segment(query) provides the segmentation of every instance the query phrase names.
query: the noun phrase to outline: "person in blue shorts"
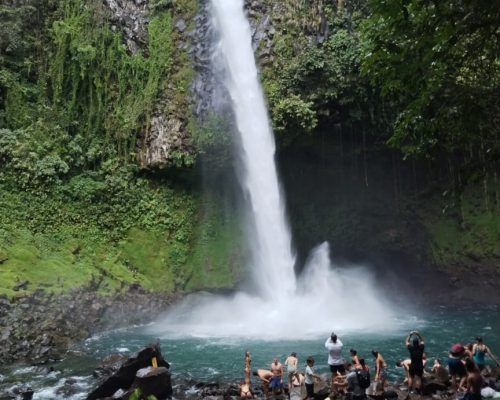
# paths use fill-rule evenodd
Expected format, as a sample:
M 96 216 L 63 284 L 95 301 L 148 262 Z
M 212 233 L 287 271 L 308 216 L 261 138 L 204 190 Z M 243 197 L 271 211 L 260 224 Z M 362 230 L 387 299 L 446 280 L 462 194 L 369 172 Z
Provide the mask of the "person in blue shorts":
M 272 390 L 274 394 L 279 394 L 281 391 L 283 387 L 283 367 L 282 365 L 276 357 L 272 362 L 271 367 L 271 371 L 273 375 L 270 380 L 269 385 L 270 389 Z
M 457 343 L 453 344 L 449 353 L 448 364 L 449 371 L 451 378 L 452 389 L 455 391 L 460 387 L 464 387 L 466 382 L 467 372 L 464 363 L 462 359 L 465 354 L 465 349 L 463 345 Z M 456 384 L 458 379 L 458 385 Z

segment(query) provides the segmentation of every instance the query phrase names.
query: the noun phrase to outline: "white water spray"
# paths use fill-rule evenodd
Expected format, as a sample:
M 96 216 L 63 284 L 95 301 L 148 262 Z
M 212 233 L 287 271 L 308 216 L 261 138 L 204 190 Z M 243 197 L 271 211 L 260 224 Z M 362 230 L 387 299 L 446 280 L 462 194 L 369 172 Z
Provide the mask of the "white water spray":
M 164 321 L 154 328 L 157 333 L 176 333 L 182 335 L 209 336 L 234 336 L 276 338 L 293 336 L 297 338 L 339 330 L 382 327 L 387 324 L 390 316 L 375 290 L 366 270 L 352 268 L 347 271 L 333 271 L 329 257 L 329 248 L 326 243 L 315 249 L 305 268 L 302 278 L 297 283 L 294 272 L 295 260 L 274 158 L 275 144 L 262 91 L 260 86 L 251 43 L 251 30 L 243 9 L 243 0 L 211 0 L 214 20 L 221 37 L 218 45 L 217 60 L 222 63 L 225 71 L 224 83 L 230 95 L 239 135 L 240 148 L 239 153 L 243 170 L 240 180 L 248 198 L 250 225 L 248 239 L 252 257 L 250 267 L 260 292 L 258 296 L 240 292 L 230 298 L 204 294 L 191 297 L 169 312 Z

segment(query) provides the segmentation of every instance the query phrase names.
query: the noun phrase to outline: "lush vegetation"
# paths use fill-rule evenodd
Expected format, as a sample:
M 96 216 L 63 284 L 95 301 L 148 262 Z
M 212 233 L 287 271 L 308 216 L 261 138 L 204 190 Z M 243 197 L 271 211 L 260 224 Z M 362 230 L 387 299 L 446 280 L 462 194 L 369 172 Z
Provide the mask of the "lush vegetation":
M 403 226 L 409 218 L 418 218 L 426 228 L 430 243 L 429 258 L 439 264 L 467 263 L 471 260 L 493 259 L 499 255 L 500 226 L 499 149 L 498 123 L 499 107 L 498 96 L 500 73 L 498 28 L 500 10 L 491 2 L 457 0 L 449 2 L 410 0 L 406 1 L 348 0 L 335 2 L 287 0 L 274 9 L 278 27 L 273 39 L 276 61 L 264 69 L 263 77 L 279 142 L 283 146 L 305 147 L 317 157 L 326 152 L 340 159 L 354 176 L 361 170 L 359 182 L 366 194 L 372 194 L 377 160 L 388 159 L 385 176 L 379 175 L 375 184 L 385 186 L 380 179 L 394 182 L 386 196 L 394 197 L 395 215 L 392 226 Z M 332 212 L 330 225 L 344 226 L 337 212 Z M 344 212 L 350 215 L 356 213 L 353 199 Z M 306 222 L 302 229 L 317 229 L 322 223 L 314 227 Z M 342 241 L 342 233 L 333 236 Z M 330 147 L 337 137 L 335 148 Z
M 181 17 L 192 30 L 198 5 L 195 0 L 151 1 L 143 44 L 132 51 L 125 43 L 123 30 L 111 23 L 110 10 L 99 0 L 29 0 L 2 2 L 0 12 L 0 292 L 11 296 L 40 288 L 58 292 L 95 282 L 104 294 L 138 283 L 149 289 L 168 292 L 206 287 L 231 286 L 238 276 L 242 250 L 236 212 L 223 210 L 216 192 L 203 199 L 194 162 L 199 156 L 214 176 L 231 166 L 229 129 L 224 117 L 208 114 L 202 124 L 190 115 L 189 89 L 194 73 L 188 55 L 187 35 L 181 36 L 175 25 Z M 319 159 L 318 153 L 337 156 L 342 173 L 359 174 L 360 196 L 366 200 L 378 182 L 388 200 L 378 204 L 395 211 L 385 222 L 388 233 L 392 226 L 404 226 L 410 218 L 418 218 L 428 235 L 429 258 L 442 265 L 494 258 L 500 256 L 500 183 L 498 177 L 500 146 L 498 131 L 500 69 L 498 29 L 500 11 L 494 2 L 454 0 L 445 3 L 431 0 L 340 0 L 335 2 L 287 0 L 278 3 L 261 0 L 273 22 L 272 61 L 263 66 L 262 75 L 281 155 L 301 146 Z M 137 146 L 150 130 L 153 116 L 159 111 L 175 118 L 191 137 L 197 152 L 174 150 L 164 171 L 140 171 Z M 308 208 L 308 198 L 291 210 L 295 231 L 341 236 L 355 222 L 353 204 L 367 204 L 348 199 L 315 224 L 315 211 Z M 350 242 L 378 234 L 358 223 Z M 318 162 L 328 165 L 327 155 Z M 29 285 L 12 289 L 26 280 Z
M 232 236 L 224 233 L 232 221 L 220 220 L 216 231 L 212 228 L 214 217 L 205 213 L 218 199 L 205 200 L 173 171 L 168 178 L 149 176 L 139 171 L 136 159 L 138 137 L 148 130 L 153 112 L 158 106 L 183 108 L 191 75 L 186 52 L 174 51 L 177 35 L 172 22 L 174 16 L 192 18 L 196 10 L 195 2 L 189 0 L 151 4 L 145 45 L 133 52 L 124 44 L 122 32 L 109 24 L 110 12 L 101 1 L 69 1 L 31 0 L 20 4 L 7 2 L 0 6 L 0 183 L 0 294 L 14 296 L 35 290 L 65 291 L 73 287 L 95 284 L 102 293 L 110 293 L 137 282 L 147 289 L 169 293 L 188 288 L 230 286 L 234 280 L 232 271 L 235 261 L 229 246 L 237 247 Z M 171 167 L 182 168 L 193 163 L 193 154 L 175 154 Z M 215 274 L 212 278 L 205 278 L 207 268 Z M 189 109 L 185 106 L 179 114 L 189 115 Z

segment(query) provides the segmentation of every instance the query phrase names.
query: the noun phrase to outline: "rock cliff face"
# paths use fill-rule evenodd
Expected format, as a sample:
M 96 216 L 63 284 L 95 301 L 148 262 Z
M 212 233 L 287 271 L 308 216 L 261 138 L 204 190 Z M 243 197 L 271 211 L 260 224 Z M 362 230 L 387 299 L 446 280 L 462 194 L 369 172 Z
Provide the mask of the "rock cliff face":
M 173 71 L 165 79 L 166 83 L 164 91 L 158 100 L 152 116 L 138 137 L 137 148 L 137 158 L 141 169 L 159 169 L 190 164 L 194 158 L 195 154 L 189 120 L 193 118 L 203 119 L 209 112 L 228 113 L 227 97 L 219 80 L 220 72 L 211 60 L 214 40 L 216 33 L 211 23 L 208 0 L 202 0 L 197 3 L 197 10 L 186 12 L 182 6 L 166 5 L 173 17 L 175 56 L 173 62 Z M 245 5 L 252 28 L 253 45 L 258 63 L 264 68 L 271 67 L 275 59 L 274 42 L 276 33 L 285 31 L 294 7 L 286 2 L 282 4 L 265 0 L 246 0 Z M 113 30 L 120 32 L 129 52 L 134 53 L 145 50 L 148 43 L 147 23 L 155 10 L 150 9 L 150 2 L 143 0 L 105 0 L 104 4 L 108 9 Z M 319 29 L 307 29 L 312 41 L 326 35 L 329 27 L 320 24 Z M 312 20 L 318 19 L 313 15 Z
M 119 29 L 122 33 L 126 44 L 129 51 L 134 54 L 147 44 L 147 31 L 146 27 L 148 22 L 148 1 L 144 0 L 105 0 L 104 2 L 111 12 L 110 22 L 112 23 L 112 29 L 116 31 Z
M 95 288 L 77 289 L 67 295 L 54 295 L 48 296 L 43 293 L 36 292 L 29 296 L 10 301 L 5 298 L 0 298 L 0 327 L 3 327 L 0 337 L 0 364 L 23 360 L 29 360 L 38 363 L 61 359 L 72 344 L 83 340 L 96 333 L 105 329 L 111 329 L 141 323 L 149 322 L 166 309 L 173 299 L 159 294 L 152 294 L 137 286 L 132 286 L 127 292 L 107 297 L 102 296 L 95 293 Z
M 144 169 L 163 168 L 188 164 L 194 153 L 191 143 L 191 136 L 188 131 L 189 99 L 184 90 L 182 79 L 179 73 L 182 70 L 191 69 L 191 65 L 184 65 L 193 32 L 188 32 L 185 18 L 191 17 L 171 6 L 162 6 L 167 7 L 173 16 L 173 33 L 175 40 L 175 58 L 171 72 L 164 79 L 169 82 L 156 103 L 152 117 L 138 137 L 137 152 L 137 157 L 140 167 Z M 120 32 L 129 52 L 134 54 L 140 51 L 146 52 L 148 41 L 148 33 L 147 26 L 154 10 L 150 9 L 150 2 L 143 0 L 105 0 L 104 4 L 110 13 L 109 21 L 114 31 Z

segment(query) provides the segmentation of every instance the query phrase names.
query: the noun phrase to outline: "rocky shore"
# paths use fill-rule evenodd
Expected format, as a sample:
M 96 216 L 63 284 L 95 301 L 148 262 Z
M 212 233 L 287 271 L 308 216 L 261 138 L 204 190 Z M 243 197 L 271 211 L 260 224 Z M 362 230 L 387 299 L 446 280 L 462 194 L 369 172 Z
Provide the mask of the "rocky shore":
M 215 382 L 191 382 L 183 380 L 174 385 L 171 378 L 169 363 L 163 358 L 159 341 L 148 345 L 136 353 L 129 357 L 117 354 L 108 356 L 94 372 L 95 381 L 94 389 L 87 395 L 87 400 L 130 399 L 134 392 L 145 397 L 153 395 L 156 399 L 161 400 L 173 398 L 178 399 L 185 399 L 236 400 L 240 398 L 238 382 L 222 384 Z M 410 391 L 406 383 L 401 381 L 390 383 L 384 386 L 379 382 L 372 380 L 370 387 L 366 390 L 367 400 L 449 400 L 461 398 L 461 393 L 457 393 L 452 389 L 448 372 L 445 368 L 440 366 L 435 372 L 428 370 L 424 372 L 421 393 L 417 394 Z M 330 377 L 328 373 L 314 384 L 315 400 L 351 400 L 350 394 L 340 390 L 332 390 L 329 384 Z M 305 388 L 303 384 L 301 390 L 289 393 L 285 384 L 285 390 L 278 394 L 265 395 L 263 384 L 259 379 L 255 378 L 251 388 L 253 398 L 262 399 L 266 398 L 300 400 L 306 397 Z M 482 372 L 484 397 L 500 396 L 500 367 L 492 368 L 488 365 Z
M 61 359 L 72 344 L 79 342 L 98 332 L 152 321 L 174 301 L 177 297 L 148 292 L 137 285 L 132 285 L 126 291 L 108 296 L 99 294 L 92 286 L 74 290 L 67 294 L 47 294 L 40 291 L 12 300 L 0 296 L 0 365 L 23 361 L 33 364 L 43 364 L 49 361 Z

